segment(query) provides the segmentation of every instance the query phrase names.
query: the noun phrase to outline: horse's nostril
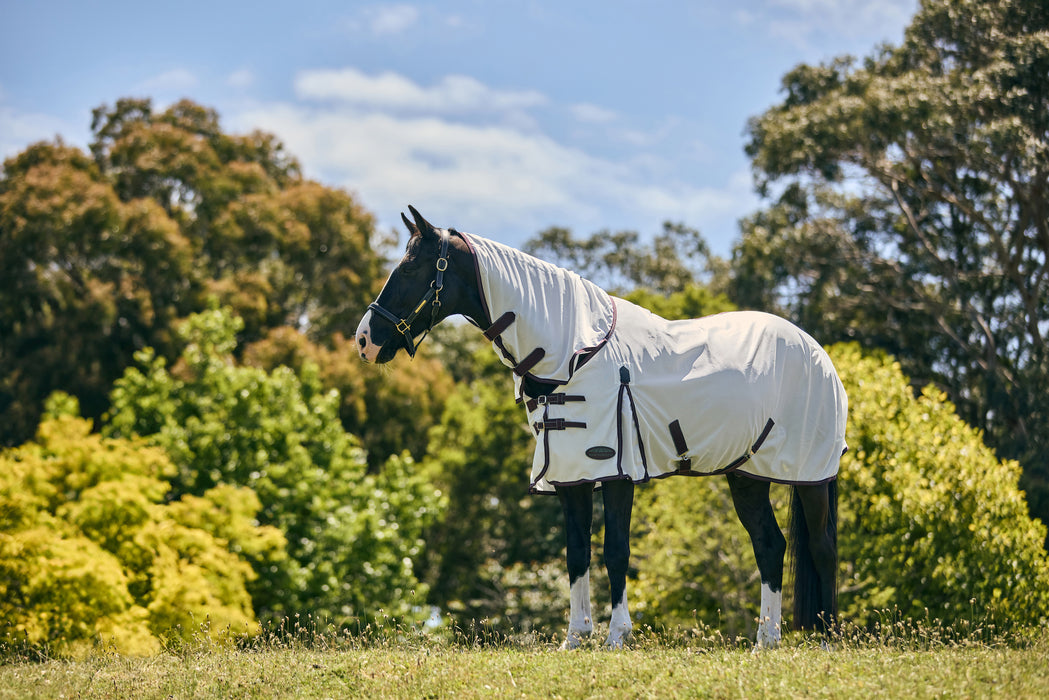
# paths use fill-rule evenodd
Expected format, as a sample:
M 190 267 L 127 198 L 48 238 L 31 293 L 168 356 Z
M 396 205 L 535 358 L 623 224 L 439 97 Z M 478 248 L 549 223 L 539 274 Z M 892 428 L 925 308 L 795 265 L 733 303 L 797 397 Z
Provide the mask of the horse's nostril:
M 358 338 L 358 344 L 359 344 L 362 349 L 366 346 L 367 342 L 366 338 L 362 336 Z

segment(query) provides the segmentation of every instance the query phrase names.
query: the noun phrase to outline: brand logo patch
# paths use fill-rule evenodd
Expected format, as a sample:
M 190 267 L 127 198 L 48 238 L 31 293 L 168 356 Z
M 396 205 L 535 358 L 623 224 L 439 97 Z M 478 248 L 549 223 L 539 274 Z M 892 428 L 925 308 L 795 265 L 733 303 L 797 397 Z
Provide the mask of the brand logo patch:
M 595 446 L 588 448 L 585 452 L 586 456 L 595 460 L 605 460 L 614 457 L 616 453 L 615 449 L 607 446 Z

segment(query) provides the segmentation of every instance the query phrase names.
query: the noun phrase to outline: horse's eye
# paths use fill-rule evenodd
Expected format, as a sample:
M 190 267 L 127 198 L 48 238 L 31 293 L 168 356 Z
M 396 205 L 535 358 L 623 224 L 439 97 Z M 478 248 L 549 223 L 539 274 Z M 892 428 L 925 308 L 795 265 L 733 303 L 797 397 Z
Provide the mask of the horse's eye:
M 407 274 L 414 274 L 420 269 L 421 265 L 419 259 L 416 257 L 406 257 L 402 262 L 400 266 L 401 270 Z

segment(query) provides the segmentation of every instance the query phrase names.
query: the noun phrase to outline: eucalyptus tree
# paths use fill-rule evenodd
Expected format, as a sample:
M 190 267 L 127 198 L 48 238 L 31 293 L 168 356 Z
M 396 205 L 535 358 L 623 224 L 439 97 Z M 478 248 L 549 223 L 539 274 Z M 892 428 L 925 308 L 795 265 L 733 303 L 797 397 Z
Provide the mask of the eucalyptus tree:
M 801 65 L 784 75 L 782 101 L 749 122 L 747 151 L 768 206 L 743 222 L 744 235 L 734 252 L 729 294 L 741 306 L 784 310 L 824 342 L 851 338 L 892 351 L 918 386 L 933 382 L 945 390 L 966 422 L 980 429 L 1001 456 L 1021 461 L 1032 512 L 1049 521 L 1049 306 L 1049 6 L 1043 0 L 923 0 L 899 46 L 884 46 L 860 62 L 844 56 L 817 66 Z

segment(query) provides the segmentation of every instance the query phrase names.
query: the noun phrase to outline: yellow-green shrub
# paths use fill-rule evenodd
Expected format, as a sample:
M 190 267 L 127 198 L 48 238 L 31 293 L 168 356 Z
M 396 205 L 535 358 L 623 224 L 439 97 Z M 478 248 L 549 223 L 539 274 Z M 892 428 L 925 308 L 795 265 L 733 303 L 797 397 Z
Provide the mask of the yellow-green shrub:
M 106 439 L 92 433 L 90 421 L 63 414 L 42 422 L 35 441 L 0 454 L 0 641 L 10 645 L 27 644 L 58 655 L 81 655 L 99 643 L 133 655 L 156 653 L 165 640 L 203 633 L 215 637 L 255 632 L 257 627 L 245 585 L 255 574 L 238 552 L 250 551 L 259 556 L 280 557 L 285 543 L 277 530 L 251 524 L 260 504 L 251 490 L 220 486 L 201 497 L 164 503 L 169 487 L 165 480 L 175 469 L 161 450 L 123 439 Z

